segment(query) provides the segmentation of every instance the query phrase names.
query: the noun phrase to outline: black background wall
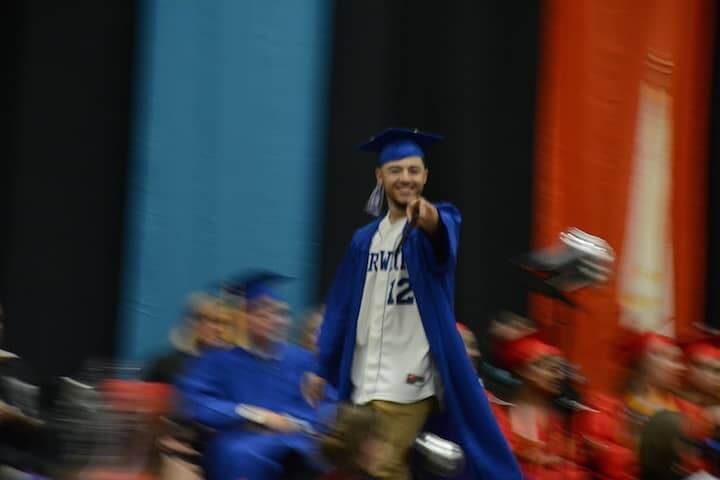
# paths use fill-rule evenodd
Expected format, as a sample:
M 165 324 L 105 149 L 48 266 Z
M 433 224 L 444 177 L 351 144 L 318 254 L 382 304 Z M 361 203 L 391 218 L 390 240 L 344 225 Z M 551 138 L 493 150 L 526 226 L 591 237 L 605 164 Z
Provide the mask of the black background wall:
M 19 353 L 42 375 L 73 373 L 90 356 L 110 357 L 114 351 L 117 295 L 121 253 L 125 172 L 127 165 L 136 2 L 132 1 L 108 2 L 85 0 L 66 2 L 29 0 L 4 2 L 2 19 L 6 47 L 3 65 L 6 72 L 6 123 L 10 127 L 2 152 L 2 242 L 0 246 L 0 294 L 7 313 L 5 347 Z
M 355 147 L 371 135 L 389 126 L 415 127 L 445 135 L 448 141 L 428 152 L 430 176 L 426 192 L 428 199 L 453 201 L 462 211 L 463 218 L 456 298 L 458 319 L 481 331 L 490 312 L 499 307 L 524 311 L 526 292 L 512 281 L 507 259 L 530 248 L 530 232 L 535 94 L 538 57 L 540 14 L 539 1 L 523 2 L 522 6 L 502 0 L 460 0 L 449 2 L 375 0 L 362 2 L 338 2 L 336 6 L 329 139 L 326 170 L 322 278 L 318 296 L 324 293 L 354 230 L 370 219 L 362 210 L 374 183 L 375 158 L 358 152 Z

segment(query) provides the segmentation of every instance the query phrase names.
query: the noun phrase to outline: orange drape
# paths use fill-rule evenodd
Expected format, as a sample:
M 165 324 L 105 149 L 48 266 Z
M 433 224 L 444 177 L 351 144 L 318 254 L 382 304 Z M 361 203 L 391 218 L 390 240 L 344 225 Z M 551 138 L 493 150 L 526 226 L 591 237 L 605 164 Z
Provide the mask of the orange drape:
M 672 142 L 671 233 L 674 257 L 674 305 L 676 332 L 684 336 L 692 323 L 700 320 L 703 306 L 705 217 L 705 171 L 710 68 L 713 2 L 708 0 L 547 0 L 545 6 L 538 109 L 535 190 L 534 245 L 543 247 L 554 241 L 560 231 L 572 225 L 607 239 L 622 257 L 637 118 L 638 92 L 647 68 L 646 61 L 648 53 L 672 60 L 674 65 L 669 88 L 672 104 Z M 617 278 L 605 287 L 576 294 L 583 311 L 569 311 L 538 297 L 532 299 L 532 313 L 538 319 L 549 322 L 552 317 L 569 321 L 571 338 L 570 358 L 580 363 L 594 387 L 607 388 L 612 386 L 614 373 L 610 365 L 618 333 Z M 561 336 L 556 329 L 549 329 L 548 334 L 558 341 Z

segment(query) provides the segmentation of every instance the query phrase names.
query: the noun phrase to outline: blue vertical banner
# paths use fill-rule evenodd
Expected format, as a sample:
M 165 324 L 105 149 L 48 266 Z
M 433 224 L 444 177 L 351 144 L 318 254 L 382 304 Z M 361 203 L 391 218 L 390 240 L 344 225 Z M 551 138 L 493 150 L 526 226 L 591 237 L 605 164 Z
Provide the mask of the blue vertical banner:
M 186 295 L 226 276 L 250 267 L 272 269 L 297 278 L 282 289 L 296 311 L 307 306 L 316 280 L 321 236 L 320 222 L 330 62 L 332 7 L 330 0 L 276 1 L 252 0 L 146 0 L 141 7 L 136 108 L 129 189 L 119 351 L 123 359 L 142 360 L 166 344 L 169 329 L 178 321 Z

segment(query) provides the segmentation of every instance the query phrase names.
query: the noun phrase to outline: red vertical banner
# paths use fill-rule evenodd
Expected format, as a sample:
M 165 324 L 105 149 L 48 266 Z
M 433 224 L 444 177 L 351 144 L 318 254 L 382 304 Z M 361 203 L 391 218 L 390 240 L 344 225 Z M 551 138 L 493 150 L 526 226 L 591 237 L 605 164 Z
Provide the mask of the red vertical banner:
M 668 0 L 628 2 L 624 0 L 546 0 L 537 125 L 534 243 L 539 247 L 553 242 L 560 231 L 573 225 L 609 241 L 618 254 L 617 273 L 608 286 L 579 293 L 580 310 L 559 309 L 543 299 L 533 298 L 532 313 L 543 322 L 565 321 L 570 332 L 570 359 L 581 364 L 593 385 L 605 389 L 613 385 L 613 370 L 609 367 L 621 323 L 674 334 L 683 333 L 692 322 L 699 321 L 703 303 L 704 199 L 705 154 L 712 26 L 711 0 Z

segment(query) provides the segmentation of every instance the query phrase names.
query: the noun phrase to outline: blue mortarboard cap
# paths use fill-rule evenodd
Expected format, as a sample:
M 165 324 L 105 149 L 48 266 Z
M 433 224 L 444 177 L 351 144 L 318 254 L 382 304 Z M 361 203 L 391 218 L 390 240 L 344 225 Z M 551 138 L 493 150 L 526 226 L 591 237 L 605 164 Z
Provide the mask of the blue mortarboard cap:
M 416 129 L 396 128 L 389 128 L 370 139 L 359 147 L 361 151 L 378 152 L 378 164 L 382 165 L 388 162 L 412 156 L 425 157 L 424 149 L 442 141 L 444 137 L 435 134 L 422 132 Z
M 230 295 L 239 296 L 243 296 L 247 300 L 254 300 L 264 296 L 274 299 L 280 300 L 279 296 L 275 291 L 273 286 L 284 281 L 291 280 L 289 277 L 269 271 L 252 271 L 233 276 L 221 282 L 220 283 L 220 290 Z

